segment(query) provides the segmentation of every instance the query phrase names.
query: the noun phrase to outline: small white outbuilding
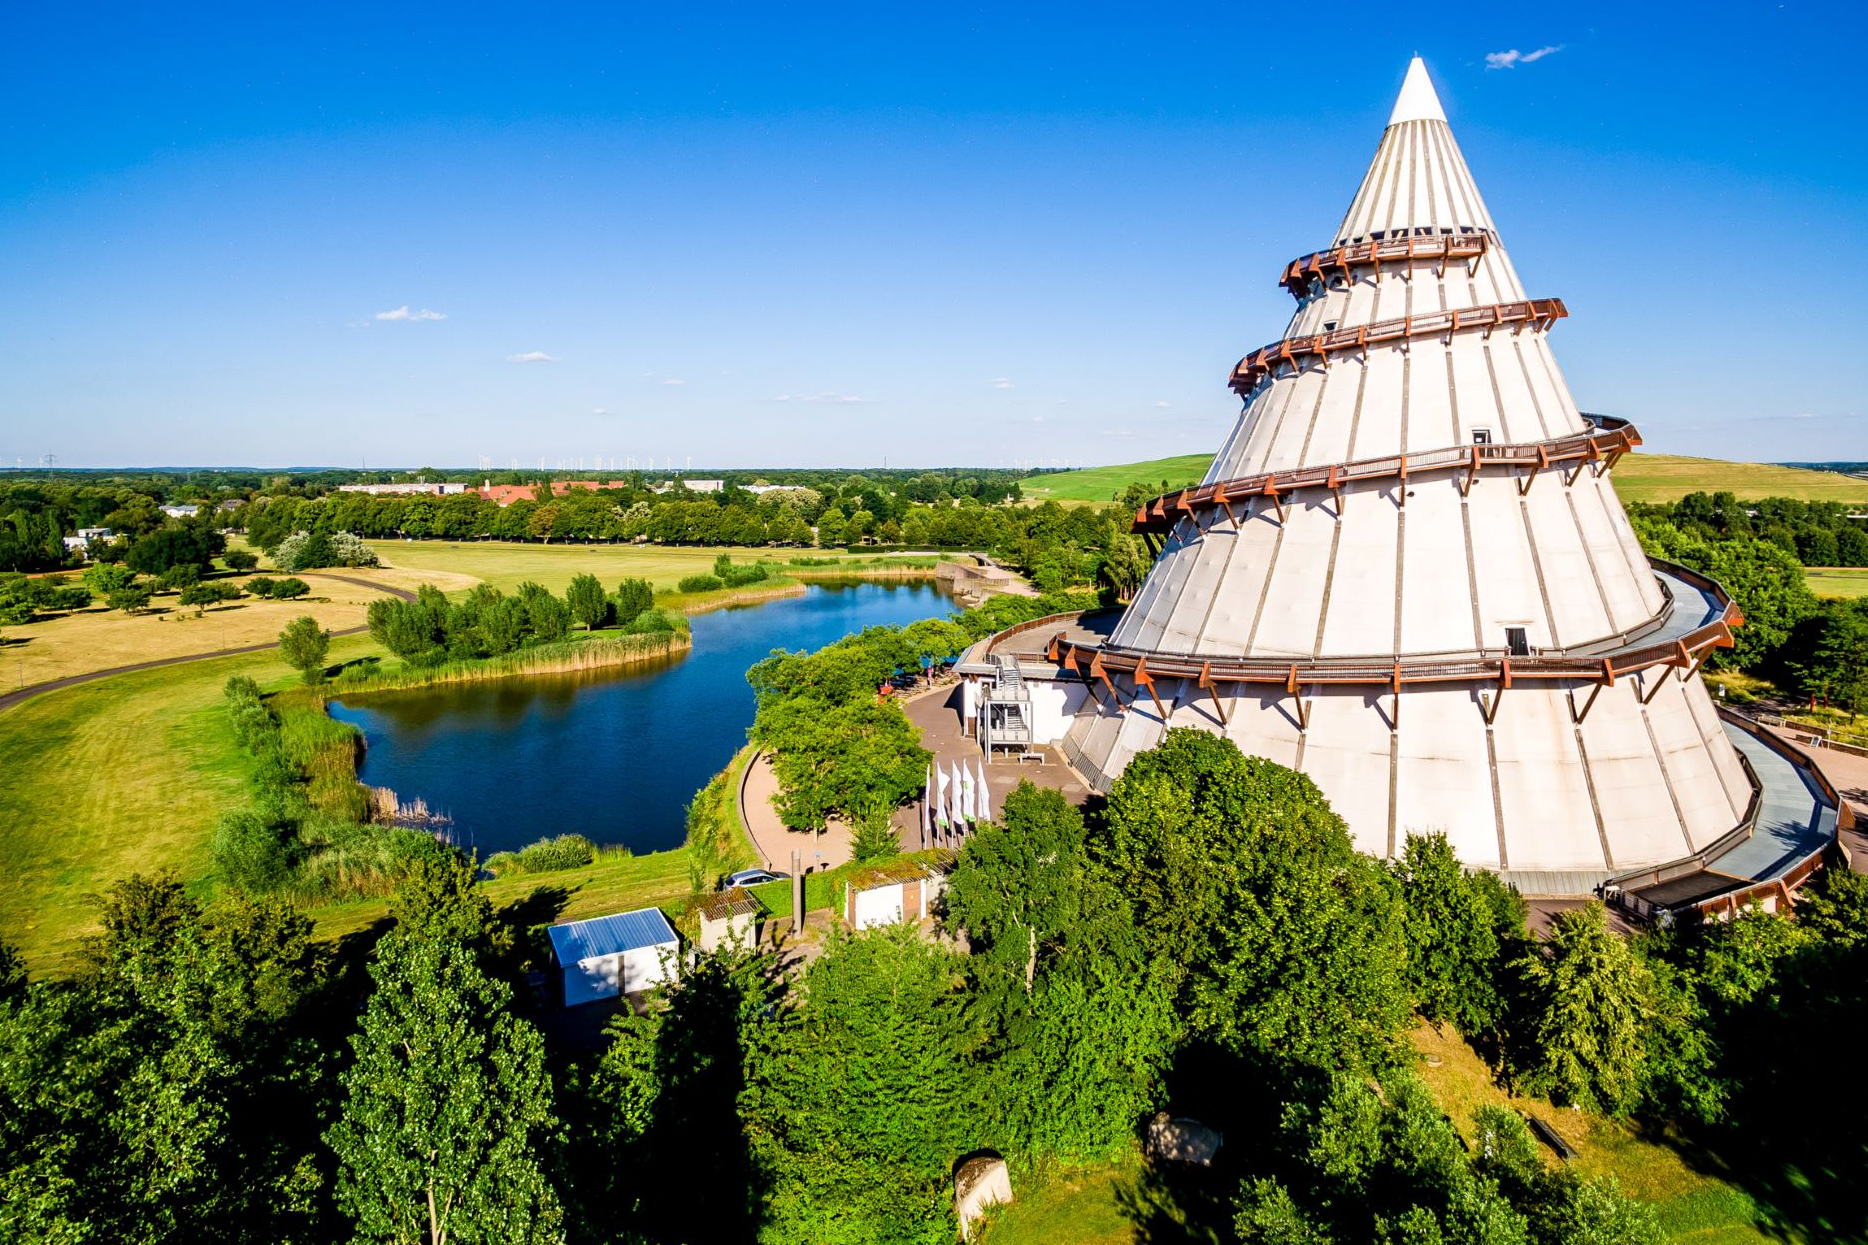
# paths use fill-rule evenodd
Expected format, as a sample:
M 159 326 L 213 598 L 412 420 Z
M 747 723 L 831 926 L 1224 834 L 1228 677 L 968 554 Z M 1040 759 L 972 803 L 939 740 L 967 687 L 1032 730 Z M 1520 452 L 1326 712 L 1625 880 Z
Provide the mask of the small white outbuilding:
M 679 974 L 679 939 L 665 916 L 657 907 L 550 926 L 548 932 L 561 971 L 564 1005 L 568 1007 L 643 990 Z

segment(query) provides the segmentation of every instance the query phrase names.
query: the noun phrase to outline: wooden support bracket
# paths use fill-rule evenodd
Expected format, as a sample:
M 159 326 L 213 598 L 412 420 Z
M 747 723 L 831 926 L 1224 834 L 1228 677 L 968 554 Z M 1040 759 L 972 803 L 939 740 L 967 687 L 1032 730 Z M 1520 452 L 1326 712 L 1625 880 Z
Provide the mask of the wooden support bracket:
M 1207 691 L 1212 698 L 1215 711 L 1222 728 L 1229 726 L 1228 715 L 1216 684 L 1212 679 L 1210 662 L 1203 662 L 1198 684 L 1200 688 Z
M 1574 688 L 1571 689 L 1570 700 L 1573 722 L 1578 725 L 1582 724 L 1599 696 L 1603 688 L 1609 684 L 1599 681 L 1594 683 L 1591 690 L 1580 711 L 1575 708 Z
M 1154 680 L 1146 669 L 1146 656 L 1139 659 L 1131 676 L 1137 687 L 1137 697 L 1144 686 L 1154 702 L 1159 717 L 1164 724 L 1167 722 L 1168 714 L 1156 688 Z

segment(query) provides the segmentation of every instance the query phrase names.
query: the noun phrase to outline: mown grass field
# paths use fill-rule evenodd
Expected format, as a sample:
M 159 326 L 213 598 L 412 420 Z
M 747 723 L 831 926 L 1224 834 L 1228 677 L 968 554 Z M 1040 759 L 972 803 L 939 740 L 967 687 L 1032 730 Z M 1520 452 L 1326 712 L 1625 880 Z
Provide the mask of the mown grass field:
M 1805 568 L 1806 581 L 1813 592 L 1820 596 L 1850 598 L 1868 596 L 1868 568 Z
M 1868 481 L 1833 473 L 1773 465 L 1640 453 L 1626 456 L 1611 475 L 1618 494 L 1624 501 L 1667 502 L 1693 492 L 1729 491 L 1748 501 L 1771 496 L 1868 504 Z M 1109 502 L 1131 483 L 1142 482 L 1163 491 L 1197 483 L 1211 462 L 1211 454 L 1195 454 L 1135 463 L 1032 476 L 1020 482 L 1023 495 L 1031 501 Z
M 777 573 L 799 551 L 758 548 L 667 546 L 612 544 L 534 544 L 501 542 L 375 541 L 369 542 L 386 567 L 429 573 L 446 573 L 466 581 L 481 580 L 509 593 L 529 579 L 560 595 L 577 574 L 594 574 L 612 592 L 624 578 L 647 578 L 658 591 L 672 591 L 683 577 L 711 572 L 718 555 L 728 553 L 736 563 L 765 562 Z M 834 556 L 820 551 L 802 551 L 815 556 Z M 847 555 L 853 562 L 863 555 Z
M 1611 474 L 1618 495 L 1625 501 L 1668 502 L 1693 492 L 1731 491 L 1743 501 L 1774 497 L 1849 503 L 1868 503 L 1868 481 L 1833 473 L 1774 465 L 1641 453 L 1626 456 Z
M 200 661 L 107 679 L 39 696 L 0 714 L 0 855 L 8 881 L 0 890 L 0 937 L 20 948 L 35 975 L 63 971 L 96 921 L 84 898 L 133 873 L 171 869 L 197 889 L 209 885 L 209 844 L 217 817 L 246 801 L 247 760 L 237 749 L 222 702 L 221 685 L 232 674 L 246 674 L 269 686 L 282 686 L 294 677 L 274 652 Z M 364 637 L 333 642 L 333 661 L 373 649 Z
M 48 616 L 21 626 L 8 627 L 0 651 L 0 691 L 47 682 L 67 676 L 165 658 L 206 653 L 275 641 L 283 628 L 296 617 L 311 616 L 326 630 L 339 631 L 364 625 L 369 603 L 385 593 L 312 573 L 304 576 L 312 595 L 288 601 L 262 600 L 250 597 L 202 610 L 177 605 L 174 593 L 155 596 L 149 613 L 131 614 L 105 609 L 100 602 L 85 610 Z M 358 569 L 339 574 L 411 590 L 424 576 Z M 245 583 L 245 576 L 227 582 Z

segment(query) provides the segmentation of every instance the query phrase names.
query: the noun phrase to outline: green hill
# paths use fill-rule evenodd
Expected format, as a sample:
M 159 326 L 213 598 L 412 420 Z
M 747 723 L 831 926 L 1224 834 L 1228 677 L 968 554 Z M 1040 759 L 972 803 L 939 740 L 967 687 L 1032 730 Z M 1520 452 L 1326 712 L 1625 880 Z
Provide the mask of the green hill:
M 1666 502 L 1692 492 L 1730 491 L 1747 500 L 1772 496 L 1868 504 L 1868 480 L 1831 472 L 1773 465 L 1640 453 L 1624 458 L 1612 475 L 1618 493 L 1624 501 Z M 1024 496 L 1032 501 L 1109 502 L 1132 482 L 1141 481 L 1162 492 L 1197 483 L 1210 463 L 1211 455 L 1193 454 L 1135 463 L 1040 474 L 1020 481 Z
M 1868 502 L 1868 480 L 1836 473 L 1775 465 L 1640 453 L 1624 458 L 1612 474 L 1616 489 L 1624 501 L 1667 502 L 1693 492 L 1730 491 L 1743 500 L 1776 497 L 1852 503 Z
M 1019 481 L 1023 496 L 1031 501 L 1088 502 L 1109 503 L 1133 482 L 1142 481 L 1158 491 L 1166 491 L 1198 483 L 1212 461 L 1212 453 L 1201 453 L 1135 463 L 1040 474 Z

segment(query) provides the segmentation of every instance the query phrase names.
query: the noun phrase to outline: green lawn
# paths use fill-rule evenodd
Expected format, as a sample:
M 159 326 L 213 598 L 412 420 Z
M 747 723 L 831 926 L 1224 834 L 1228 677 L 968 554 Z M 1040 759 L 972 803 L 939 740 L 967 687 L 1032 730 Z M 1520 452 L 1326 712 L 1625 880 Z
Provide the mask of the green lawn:
M 1132 1176 L 1124 1167 L 1103 1166 L 1053 1175 L 1032 1189 L 1014 1188 L 1014 1203 L 991 1213 L 986 1231 L 978 1238 L 982 1245 L 1129 1245 L 1136 1240 L 1136 1229 L 1120 1205 L 1120 1193 Z
M 532 580 L 560 595 L 575 575 L 592 573 L 612 592 L 623 578 L 648 578 L 658 591 L 673 590 L 683 577 L 711 572 L 716 558 L 726 552 L 737 562 L 765 561 L 778 571 L 794 555 L 835 556 L 818 550 L 606 544 L 538 544 L 498 542 L 374 541 L 370 544 L 386 566 L 452 574 L 482 580 L 510 593 L 522 582 Z
M 1164 491 L 1198 483 L 1212 462 L 1212 453 L 1198 453 L 1136 463 L 1041 474 L 1020 481 L 1021 494 L 1028 500 L 1041 502 L 1046 500 L 1109 503 L 1132 483 L 1141 482 L 1156 491 Z
M 1618 494 L 1625 501 L 1668 502 L 1692 492 L 1730 491 L 1745 500 L 1772 496 L 1868 504 L 1868 481 L 1833 473 L 1773 465 L 1640 453 L 1626 456 L 1611 474 Z M 1131 483 L 1140 481 L 1161 492 L 1197 483 L 1211 462 L 1211 454 L 1196 454 L 1129 464 L 1038 475 L 1020 481 L 1024 497 L 1033 500 L 1109 502 Z
M 1868 596 L 1868 568 L 1806 568 L 1805 575 L 1806 581 L 1813 592 L 1820 596 L 1853 598 Z
M 291 676 L 275 653 L 264 653 L 189 663 L 97 681 L 34 698 L 0 715 L 0 859 L 5 862 L 7 884 L 0 891 L 0 937 L 22 949 L 34 974 L 62 971 L 95 923 L 83 898 L 130 874 L 172 868 L 189 883 L 203 883 L 209 872 L 208 848 L 216 818 L 245 801 L 246 763 L 233 741 L 222 703 L 221 686 L 231 674 L 247 674 L 266 684 L 283 684 Z M 333 642 L 333 660 L 362 653 L 373 646 L 361 637 Z

